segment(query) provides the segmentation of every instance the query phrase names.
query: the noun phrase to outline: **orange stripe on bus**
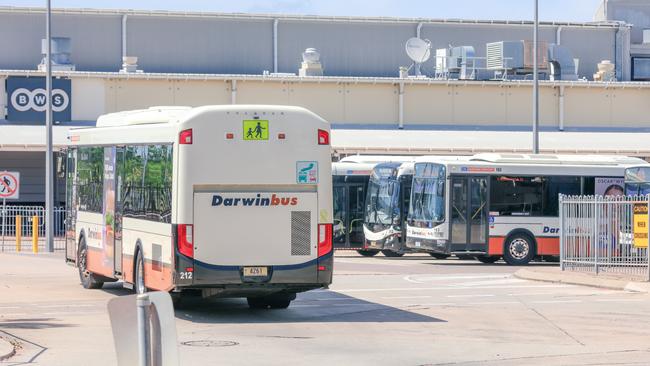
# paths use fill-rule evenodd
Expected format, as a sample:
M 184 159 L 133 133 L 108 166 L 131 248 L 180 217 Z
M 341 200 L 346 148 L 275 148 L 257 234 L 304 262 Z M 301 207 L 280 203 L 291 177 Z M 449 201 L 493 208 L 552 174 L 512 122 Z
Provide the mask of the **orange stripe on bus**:
M 559 237 L 537 237 L 535 238 L 537 245 L 537 255 L 548 255 L 559 256 Z M 489 237 L 488 251 L 488 255 L 493 256 L 499 255 L 503 255 L 503 252 L 505 237 L 499 236 Z
M 559 245 L 559 241 L 560 243 L 559 237 L 538 237 L 536 239 L 538 247 L 537 252 L 538 255 L 548 255 L 559 256 L 560 252 Z
M 499 237 L 501 236 L 497 237 L 491 237 L 489 238 L 488 249 L 488 255 L 490 256 L 503 255 L 503 253 L 504 241 L 505 237 Z

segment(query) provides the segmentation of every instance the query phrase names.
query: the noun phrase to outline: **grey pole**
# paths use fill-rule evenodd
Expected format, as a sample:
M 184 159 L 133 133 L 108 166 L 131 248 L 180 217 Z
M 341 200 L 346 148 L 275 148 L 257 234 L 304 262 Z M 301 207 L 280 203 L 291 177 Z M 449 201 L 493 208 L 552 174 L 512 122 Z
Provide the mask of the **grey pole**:
M 46 177 L 45 202 L 45 223 L 46 249 L 49 253 L 54 251 L 53 242 L 53 172 L 52 121 L 52 72 L 51 49 L 51 0 L 47 0 L 46 29 L 46 113 L 46 167 L 45 171 Z
M 539 130 L 538 132 L 539 124 L 539 91 L 538 68 L 538 25 L 539 27 L 538 18 L 538 0 L 534 0 L 534 23 L 533 46 L 533 66 L 534 64 L 533 73 L 534 73 L 533 78 L 533 128 L 533 154 L 539 154 Z

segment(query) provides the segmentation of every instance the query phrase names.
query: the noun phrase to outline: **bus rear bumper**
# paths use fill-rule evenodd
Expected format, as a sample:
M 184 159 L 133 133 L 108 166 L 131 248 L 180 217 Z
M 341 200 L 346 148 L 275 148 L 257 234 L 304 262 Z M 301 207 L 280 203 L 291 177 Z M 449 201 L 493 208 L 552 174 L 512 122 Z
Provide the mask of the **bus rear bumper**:
M 244 266 L 217 266 L 195 261 L 192 282 L 179 281 L 176 285 L 176 291 L 194 289 L 202 290 L 203 296 L 238 297 L 259 296 L 282 292 L 287 293 L 295 293 L 322 288 L 328 288 L 332 281 L 333 267 L 333 258 L 331 254 L 303 264 L 295 265 L 267 266 L 267 276 L 253 277 L 245 277 L 243 273 Z

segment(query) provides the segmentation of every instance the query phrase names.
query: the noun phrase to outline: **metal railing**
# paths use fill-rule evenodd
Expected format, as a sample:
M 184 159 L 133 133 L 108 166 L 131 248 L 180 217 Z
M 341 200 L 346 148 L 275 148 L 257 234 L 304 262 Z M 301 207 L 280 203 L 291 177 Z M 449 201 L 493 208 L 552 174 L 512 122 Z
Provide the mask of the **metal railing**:
M 606 273 L 638 277 L 644 280 L 650 280 L 650 261 L 648 247 L 648 207 L 650 196 L 627 196 L 613 197 L 591 196 L 560 196 L 560 261 L 562 270 L 590 272 L 597 274 Z
M 39 252 L 45 251 L 46 247 L 45 236 L 45 211 L 43 206 L 7 206 L 4 209 L 0 204 L 0 251 L 7 252 L 13 252 L 17 250 L 26 251 L 32 251 L 34 242 L 34 234 L 37 234 L 36 239 L 37 248 Z M 65 250 L 65 208 L 61 207 L 54 207 L 53 224 L 54 250 Z

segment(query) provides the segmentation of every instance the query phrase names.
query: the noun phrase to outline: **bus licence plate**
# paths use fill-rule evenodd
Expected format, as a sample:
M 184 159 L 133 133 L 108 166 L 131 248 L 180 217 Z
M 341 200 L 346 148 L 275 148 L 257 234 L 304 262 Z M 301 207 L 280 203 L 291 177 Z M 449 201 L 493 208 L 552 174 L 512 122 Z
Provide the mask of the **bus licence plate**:
M 246 277 L 253 277 L 266 276 L 268 275 L 268 271 L 267 267 L 244 267 L 243 270 L 243 275 Z

